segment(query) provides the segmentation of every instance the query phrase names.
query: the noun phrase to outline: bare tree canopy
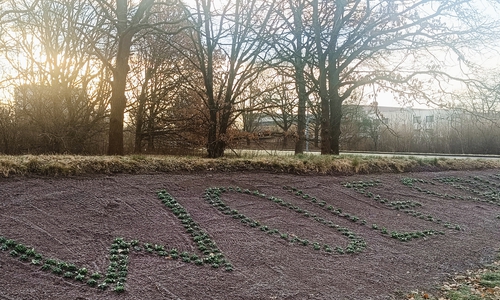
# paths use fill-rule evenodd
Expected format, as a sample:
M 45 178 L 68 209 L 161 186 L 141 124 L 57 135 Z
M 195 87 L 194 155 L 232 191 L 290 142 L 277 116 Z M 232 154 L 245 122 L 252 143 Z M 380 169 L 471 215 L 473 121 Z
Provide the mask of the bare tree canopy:
M 21 152 L 33 151 L 31 146 L 15 147 L 18 135 L 31 114 L 33 123 L 48 117 L 66 121 L 65 125 L 52 125 L 40 135 L 52 136 L 54 152 L 90 152 L 107 147 L 107 154 L 120 155 L 129 152 L 155 151 L 155 142 L 165 147 L 183 145 L 206 149 L 208 157 L 222 157 L 241 127 L 248 132 L 253 131 L 254 122 L 265 115 L 272 117 L 279 128 L 293 133 L 296 155 L 304 151 L 309 126 L 314 126 L 315 144 L 320 144 L 322 154 L 338 154 L 342 143 L 342 134 L 344 118 L 343 108 L 348 101 L 355 99 L 362 103 L 377 102 L 378 97 L 392 97 L 402 104 L 419 103 L 463 111 L 496 124 L 499 94 L 500 1 L 494 0 L 224 0 L 161 1 L 151 0 L 130 1 L 78 0 L 63 1 L 29 0 L 0 0 L 0 65 L 3 72 L 0 81 L 3 93 L 0 121 L 4 149 Z M 378 149 L 381 124 L 364 116 L 355 130 L 369 130 Z M 107 130 L 107 136 L 98 147 L 75 147 L 74 143 L 96 143 Z M 20 102 L 33 104 L 30 109 L 18 109 Z M 77 128 L 71 131 L 54 130 L 62 126 Z M 40 91 L 39 104 L 34 91 Z M 50 109 L 60 114 L 51 117 Z M 84 135 L 78 140 L 70 135 Z
M 263 64 L 261 58 L 264 53 L 264 41 L 260 38 L 273 9 L 274 1 L 239 0 L 229 1 L 225 3 L 209 0 L 196 0 L 191 21 L 193 25 L 191 33 L 193 49 L 185 49 L 186 53 L 192 53 L 192 62 L 198 68 L 204 84 L 203 89 L 196 91 L 206 107 L 206 123 L 208 127 L 207 149 L 209 157 L 215 158 L 223 156 L 228 141 L 228 131 L 234 120 L 234 109 L 238 101 L 242 102 L 244 92 L 258 76 Z
M 311 76 L 315 82 L 322 104 L 322 153 L 339 154 L 340 125 L 342 117 L 342 104 L 357 89 L 371 85 L 376 90 L 385 90 L 394 92 L 397 96 L 418 100 L 425 99 L 430 102 L 439 102 L 430 91 L 451 81 L 469 83 L 474 80 L 464 74 L 457 75 L 445 69 L 448 57 L 456 60 L 465 67 L 474 67 L 472 59 L 467 57 L 488 44 L 489 38 L 498 37 L 498 19 L 485 19 L 475 1 L 347 1 L 321 2 L 313 0 L 312 9 L 313 22 L 311 26 L 315 41 L 315 69 Z

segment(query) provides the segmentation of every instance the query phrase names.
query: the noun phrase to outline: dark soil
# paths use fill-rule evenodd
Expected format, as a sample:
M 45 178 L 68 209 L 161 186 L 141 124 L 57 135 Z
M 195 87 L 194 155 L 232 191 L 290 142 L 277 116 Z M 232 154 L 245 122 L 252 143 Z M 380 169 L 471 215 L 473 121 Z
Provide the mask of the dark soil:
M 500 248 L 500 210 L 498 170 L 464 172 L 429 172 L 352 176 L 347 177 L 286 175 L 250 172 L 234 173 L 123 175 L 68 178 L 22 178 L 0 179 L 0 235 L 32 247 L 46 259 L 53 258 L 87 268 L 90 274 L 94 272 L 106 274 L 110 261 L 110 248 L 115 238 L 121 237 L 126 241 L 137 239 L 142 243 L 155 244 L 203 255 L 176 216 L 157 197 L 157 191 L 165 189 L 186 209 L 193 219 L 215 242 L 235 270 L 230 271 L 205 264 L 185 263 L 178 259 L 133 250 L 130 254 L 124 293 L 113 292 L 114 285 L 103 291 L 79 281 L 52 273 L 10 254 L 11 248 L 0 252 L 0 299 L 405 299 L 409 291 L 425 289 L 431 291 L 441 282 L 458 272 L 476 268 L 493 260 Z M 247 225 L 213 207 L 202 197 L 206 188 L 236 186 L 253 191 L 257 189 L 267 197 L 235 192 L 222 193 L 221 200 L 245 216 L 290 235 L 288 240 Z M 274 196 L 348 229 L 367 243 L 360 253 L 327 253 L 322 245 L 338 246 L 346 250 L 350 240 L 336 229 L 268 200 L 268 196 Z M 423 205 L 412 209 L 443 221 L 427 221 L 390 207 L 374 199 L 377 194 L 389 201 L 415 201 Z M 441 230 L 445 235 L 440 234 L 402 241 L 390 237 L 392 231 L 404 231 Z M 490 182 L 460 182 L 460 189 L 434 179 L 450 176 L 466 179 L 476 176 Z M 377 186 L 367 187 L 364 195 L 351 188 L 343 187 L 343 182 L 380 180 Z M 282 186 L 293 186 L 327 204 L 323 207 L 285 190 Z M 330 205 L 360 219 L 355 222 L 337 215 L 326 209 Z M 423 179 L 433 183 L 413 182 L 413 189 L 403 184 L 401 179 L 407 177 Z M 305 247 L 299 242 L 290 242 L 293 234 L 312 243 Z M 445 222 L 458 224 L 461 230 L 444 226 Z M 321 250 L 314 250 L 312 242 L 321 242 Z M 388 234 L 381 234 L 381 227 L 387 228 Z M 377 224 L 378 230 L 372 229 L 372 224 Z

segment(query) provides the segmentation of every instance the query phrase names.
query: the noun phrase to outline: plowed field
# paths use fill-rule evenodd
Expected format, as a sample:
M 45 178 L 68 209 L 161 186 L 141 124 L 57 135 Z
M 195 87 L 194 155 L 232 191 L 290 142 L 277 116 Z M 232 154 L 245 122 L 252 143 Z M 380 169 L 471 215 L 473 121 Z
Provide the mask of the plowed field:
M 96 176 L 70 178 L 20 177 L 0 180 L 0 285 L 0 299 L 404 299 L 405 293 L 415 289 L 431 289 L 454 274 L 478 267 L 493 260 L 500 247 L 500 181 L 499 170 L 463 172 L 430 172 L 364 175 L 346 177 L 285 175 L 253 172 L 231 173 L 169 174 Z

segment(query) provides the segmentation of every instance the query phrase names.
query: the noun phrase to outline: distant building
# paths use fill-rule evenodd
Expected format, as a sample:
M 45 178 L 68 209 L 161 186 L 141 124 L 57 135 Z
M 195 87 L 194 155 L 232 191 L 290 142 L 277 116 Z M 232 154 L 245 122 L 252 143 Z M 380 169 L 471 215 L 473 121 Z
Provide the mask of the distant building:
M 496 112 L 487 114 L 473 113 L 460 109 L 437 109 L 407 108 L 380 106 L 374 105 L 344 105 L 343 110 L 343 116 L 340 141 L 340 149 L 345 150 L 398 152 L 456 153 L 464 154 L 500 154 L 500 113 Z M 272 133 L 283 133 L 283 131 L 271 117 L 262 115 L 255 119 L 255 132 L 262 136 L 268 136 Z M 321 141 L 319 134 L 319 128 L 313 128 L 313 122 L 308 122 L 308 129 L 305 134 L 309 142 L 319 145 Z M 288 133 L 293 133 L 295 129 L 295 118 L 291 116 L 292 124 Z
M 415 130 L 431 130 L 436 127 L 438 122 L 450 119 L 451 111 L 443 109 L 429 109 L 407 108 L 394 107 L 376 106 L 378 107 L 370 106 L 363 106 L 367 114 L 372 117 L 380 119 L 385 124 L 395 128 L 402 126 L 407 126 Z

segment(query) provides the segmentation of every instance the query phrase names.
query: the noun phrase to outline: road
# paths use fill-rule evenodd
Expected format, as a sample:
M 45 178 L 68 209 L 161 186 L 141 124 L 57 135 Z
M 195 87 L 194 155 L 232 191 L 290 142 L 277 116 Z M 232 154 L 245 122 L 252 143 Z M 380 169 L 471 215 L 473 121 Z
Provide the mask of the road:
M 427 153 L 413 153 L 391 152 L 368 152 L 358 151 L 356 152 L 341 152 L 340 155 L 350 155 L 366 156 L 387 157 L 406 157 L 429 158 L 463 159 L 489 159 L 498 160 L 500 159 L 500 155 L 469 154 L 449 154 Z M 238 149 L 234 150 L 226 150 L 226 154 L 235 154 L 242 156 L 274 155 L 284 155 L 282 156 L 294 155 L 294 151 L 265 150 L 253 150 Z M 309 152 L 304 152 L 304 154 L 317 155 L 321 153 L 317 151 L 311 151 Z

